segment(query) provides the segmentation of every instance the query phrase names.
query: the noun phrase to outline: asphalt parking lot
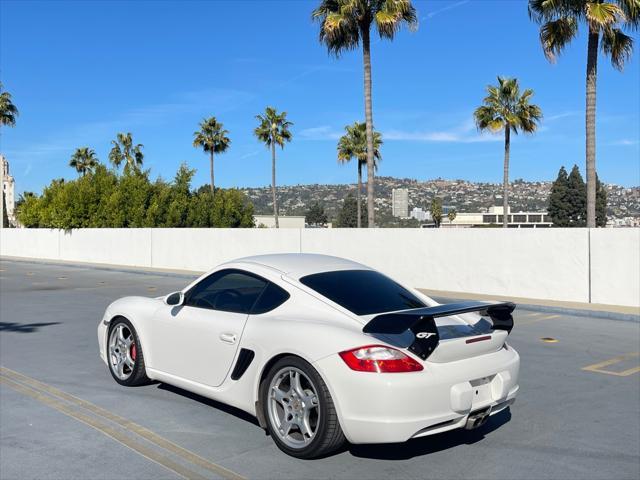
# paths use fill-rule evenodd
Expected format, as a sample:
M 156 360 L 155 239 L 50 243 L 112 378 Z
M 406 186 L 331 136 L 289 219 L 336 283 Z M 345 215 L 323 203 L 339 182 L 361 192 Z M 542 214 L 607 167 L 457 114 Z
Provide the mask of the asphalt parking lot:
M 313 461 L 296 460 L 281 453 L 248 414 L 161 383 L 130 389 L 117 385 L 97 355 L 96 326 L 108 303 L 124 295 L 158 295 L 174 291 L 188 282 L 188 277 L 2 260 L 0 269 L 0 478 L 264 478 L 318 479 L 421 478 L 555 478 L 640 479 L 640 322 L 517 310 L 510 342 L 521 354 L 520 391 L 517 402 L 507 411 L 495 416 L 480 430 L 450 432 L 397 445 L 350 446 L 336 455 Z

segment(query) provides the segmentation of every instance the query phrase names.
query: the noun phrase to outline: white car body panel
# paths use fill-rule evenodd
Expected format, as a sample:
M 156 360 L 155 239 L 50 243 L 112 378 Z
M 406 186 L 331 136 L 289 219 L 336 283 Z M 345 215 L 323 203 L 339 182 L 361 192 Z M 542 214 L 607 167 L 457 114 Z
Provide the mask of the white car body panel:
M 297 355 L 314 366 L 329 387 L 345 437 L 353 443 L 403 442 L 413 437 L 427 435 L 464 426 L 469 413 L 488 406 L 496 413 L 513 402 L 518 390 L 519 355 L 505 344 L 507 331 L 493 331 L 489 340 L 471 344 L 459 341 L 443 339 L 430 357 L 424 361 L 412 356 L 423 365 L 424 371 L 405 373 L 373 373 L 352 371 L 340 357 L 339 352 L 384 341 L 362 332 L 363 326 L 375 315 L 358 316 L 299 282 L 302 276 L 325 271 L 371 269 L 352 261 L 320 255 L 302 254 L 281 254 L 250 257 L 220 265 L 185 287 L 183 293 L 217 270 L 232 268 L 246 271 L 262 277 L 287 291 L 291 297 L 272 311 L 258 315 L 231 313 L 185 306 L 173 307 L 166 305 L 163 298 L 126 297 L 115 301 L 108 307 L 98 328 L 100 356 L 106 364 L 106 340 L 109 322 L 119 316 L 127 318 L 136 329 L 144 355 L 148 378 L 168 383 L 233 406 L 255 415 L 260 380 L 270 362 L 280 355 Z M 232 380 L 230 376 L 241 349 L 251 349 L 256 356 L 239 380 Z M 436 319 L 438 326 L 472 326 L 482 318 L 476 313 Z M 439 305 L 433 299 L 402 285 L 430 306 Z M 220 337 L 227 333 L 226 341 Z M 236 336 L 232 343 L 229 336 Z
M 154 314 L 153 325 L 148 334 L 153 348 L 153 354 L 150 360 L 150 366 L 157 370 L 168 373 L 176 377 L 188 378 L 193 381 L 211 387 L 216 387 L 222 384 L 228 373 L 237 352 L 239 341 L 247 320 L 248 314 L 215 311 L 215 322 L 211 321 L 211 311 L 188 306 L 169 308 L 162 306 Z

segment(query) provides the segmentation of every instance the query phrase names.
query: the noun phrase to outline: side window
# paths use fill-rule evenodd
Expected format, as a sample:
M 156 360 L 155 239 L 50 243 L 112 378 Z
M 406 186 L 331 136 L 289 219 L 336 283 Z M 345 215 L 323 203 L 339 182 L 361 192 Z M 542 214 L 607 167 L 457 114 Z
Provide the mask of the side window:
M 200 308 L 239 313 L 248 313 L 268 282 L 243 271 L 230 269 L 217 272 L 199 282 L 188 292 L 185 305 Z
M 288 300 L 290 296 L 288 292 L 273 283 L 269 282 L 267 286 L 264 290 L 251 311 L 251 314 L 255 315 L 265 313 L 273 310 Z

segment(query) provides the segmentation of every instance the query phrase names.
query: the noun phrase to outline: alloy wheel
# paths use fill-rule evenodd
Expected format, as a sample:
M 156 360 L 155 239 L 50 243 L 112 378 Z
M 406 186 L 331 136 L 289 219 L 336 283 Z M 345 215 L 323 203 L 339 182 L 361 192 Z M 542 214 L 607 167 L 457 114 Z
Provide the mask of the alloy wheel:
M 135 339 L 132 332 L 127 325 L 121 323 L 111 330 L 109 341 L 109 362 L 111 370 L 117 378 L 124 381 L 130 377 L 134 370 L 137 353 Z
M 285 367 L 277 372 L 273 377 L 269 385 L 268 395 L 269 403 L 268 409 L 269 419 L 274 431 L 282 441 L 291 448 L 299 449 L 305 447 L 311 443 L 318 431 L 321 412 L 316 387 L 307 375 L 299 369 L 294 367 Z

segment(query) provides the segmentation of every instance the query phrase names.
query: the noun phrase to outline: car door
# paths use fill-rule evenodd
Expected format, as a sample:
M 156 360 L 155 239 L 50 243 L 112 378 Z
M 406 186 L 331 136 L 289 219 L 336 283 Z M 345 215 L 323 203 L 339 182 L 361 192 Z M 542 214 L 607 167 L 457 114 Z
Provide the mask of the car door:
M 225 269 L 214 273 L 202 280 L 186 292 L 183 304 L 179 306 L 164 305 L 156 314 L 152 326 L 153 369 L 208 386 L 219 386 L 224 381 L 234 359 L 249 312 L 268 282 L 255 275 L 236 269 Z

